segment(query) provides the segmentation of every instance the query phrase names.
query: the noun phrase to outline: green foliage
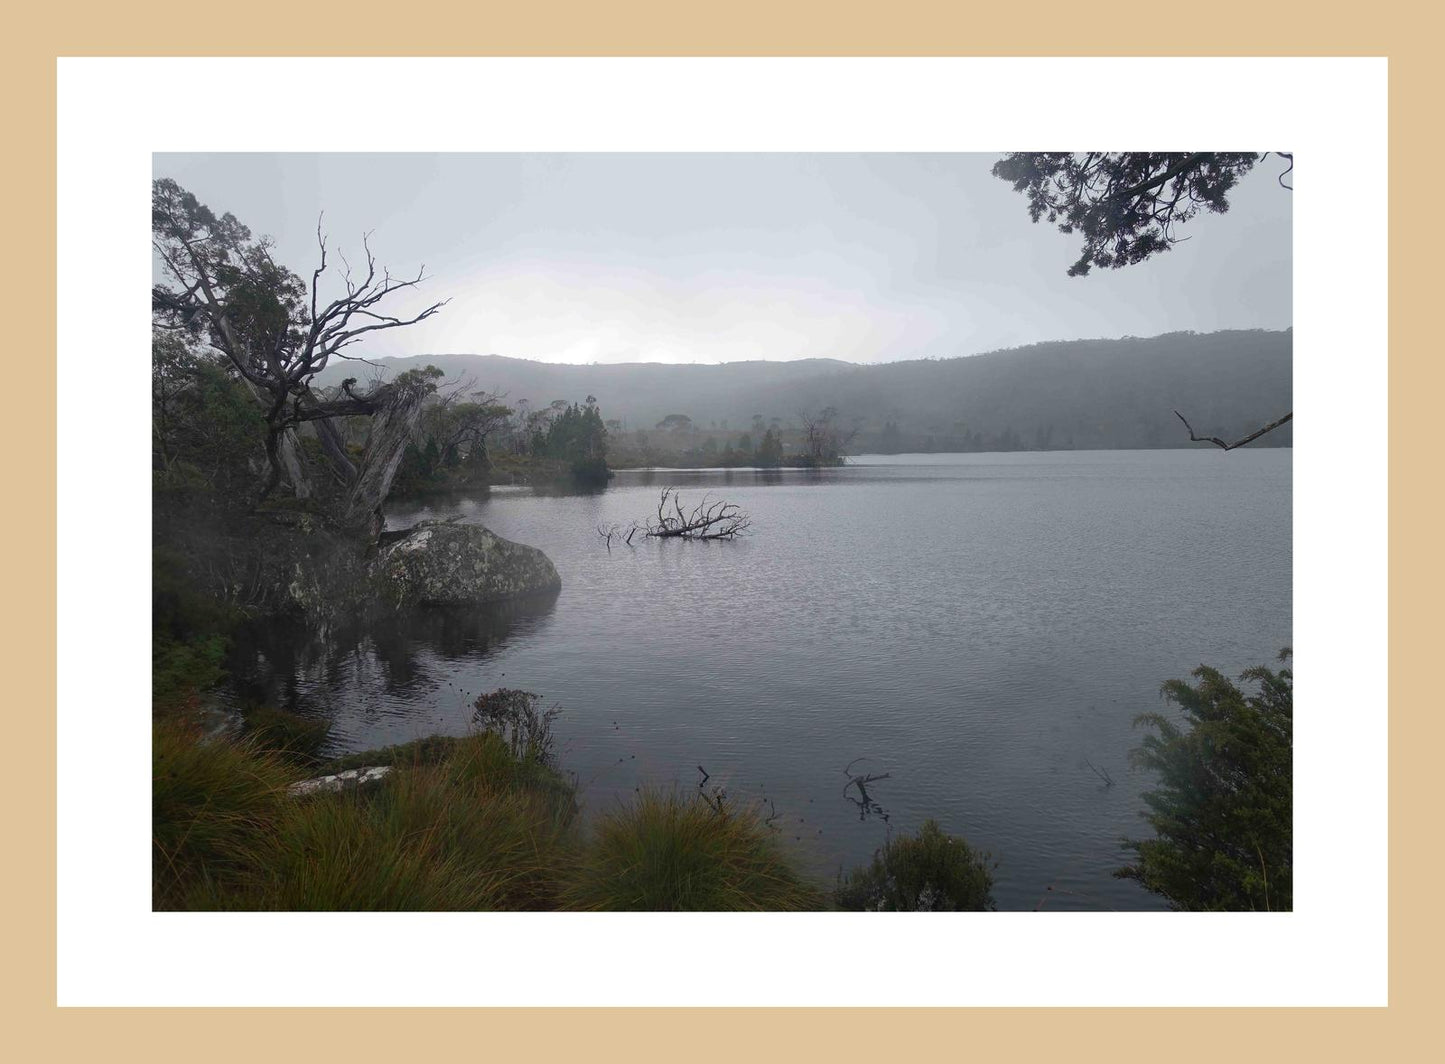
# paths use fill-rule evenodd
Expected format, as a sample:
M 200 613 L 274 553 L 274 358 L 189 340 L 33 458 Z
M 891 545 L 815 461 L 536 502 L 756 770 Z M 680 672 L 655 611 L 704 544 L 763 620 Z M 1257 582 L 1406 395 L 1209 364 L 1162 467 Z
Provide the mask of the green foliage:
M 605 483 L 607 478 L 606 457 L 606 430 L 597 406 L 589 403 L 584 409 L 572 404 L 557 415 L 549 424 L 538 454 L 568 463 L 573 478 L 586 483 Z
M 1189 220 L 1202 209 L 1217 213 L 1228 211 L 1228 192 L 1261 160 L 1259 153 L 1160 153 L 1056 152 L 1052 153 L 1010 153 L 993 166 L 993 175 L 1012 183 L 1015 190 L 1026 195 L 1031 220 L 1055 222 L 1062 233 L 1081 233 L 1084 242 L 1080 257 L 1068 271 L 1070 276 L 1086 275 L 1092 267 L 1117 268 L 1140 262 L 1180 241 L 1173 228 Z
M 783 457 L 783 449 L 781 439 L 773 429 L 768 428 L 759 444 L 756 455 L 756 464 L 761 467 L 774 468 L 781 465 Z
M 219 216 L 171 179 L 156 179 L 152 185 L 152 241 L 163 261 L 176 273 L 188 280 L 199 272 L 207 277 L 210 288 L 204 295 L 224 301 L 232 332 L 247 337 L 256 362 L 262 361 L 261 351 L 298 345 L 309 318 L 304 298 L 307 287 L 297 274 L 275 263 L 270 254 L 273 243 L 268 237 L 253 241 L 251 231 L 229 212 Z M 169 327 L 183 328 L 196 338 L 206 334 L 218 350 L 226 344 L 218 319 L 196 312 L 194 290 L 183 293 L 159 284 L 153 288 L 153 315 Z
M 976 911 L 993 909 L 992 886 L 992 864 L 989 855 L 972 849 L 963 838 L 944 833 L 935 821 L 926 819 L 916 835 L 890 839 L 867 867 L 855 869 L 838 888 L 836 898 L 839 908 L 852 911 Z
M 159 635 L 152 635 L 152 702 L 155 709 L 165 711 L 182 707 L 197 693 L 214 686 L 224 677 L 223 663 L 227 645 L 224 636 L 196 636 L 186 640 L 178 640 Z
M 1131 755 L 1135 764 L 1158 773 L 1159 787 L 1143 795 L 1149 810 L 1144 816 L 1156 831 L 1156 838 L 1126 843 L 1136 861 L 1118 873 L 1167 898 L 1174 908 L 1188 910 L 1290 910 L 1292 906 L 1292 671 L 1286 667 L 1276 672 L 1260 665 L 1244 672 L 1241 680 L 1258 686 L 1257 693 L 1247 694 L 1213 668 L 1201 666 L 1193 671 L 1194 684 L 1172 679 L 1163 686 L 1163 696 L 1182 710 L 1182 724 L 1159 713 L 1142 714 L 1135 722 L 1155 729 Z M 1279 658 L 1287 663 L 1288 649 Z
M 195 587 L 188 574 L 185 558 L 173 550 L 155 549 L 152 556 L 152 699 L 154 708 L 164 711 L 180 708 L 198 692 L 215 685 L 223 676 L 223 663 L 228 645 L 228 634 L 234 621 L 233 613 Z
M 589 910 L 698 911 L 777 910 L 791 911 L 822 908 L 823 895 L 800 877 L 780 849 L 773 833 L 754 813 L 723 804 L 715 807 L 699 797 L 646 790 L 631 804 L 601 817 L 587 846 L 579 856 L 564 895 L 568 907 Z
M 265 421 L 259 406 L 227 362 L 192 351 L 177 333 L 154 332 L 152 354 L 152 383 L 153 467 L 156 491 L 181 505 L 225 508 L 245 504 L 258 481 L 256 466 L 264 461 Z

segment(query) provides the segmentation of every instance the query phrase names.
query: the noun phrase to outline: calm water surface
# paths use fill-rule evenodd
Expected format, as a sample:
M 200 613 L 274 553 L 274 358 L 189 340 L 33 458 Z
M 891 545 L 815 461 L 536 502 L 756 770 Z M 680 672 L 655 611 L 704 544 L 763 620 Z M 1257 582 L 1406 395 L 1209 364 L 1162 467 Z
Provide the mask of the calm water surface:
M 600 494 L 539 494 L 526 489 L 391 503 L 388 527 L 455 515 L 547 552 L 564 582 L 555 601 L 467 615 L 427 614 L 325 645 L 251 656 L 246 680 L 293 709 L 330 718 L 337 752 L 467 729 L 473 695 L 502 686 L 528 689 L 559 705 L 564 766 L 578 775 L 587 809 L 604 809 L 647 783 L 696 788 L 700 764 L 735 797 L 772 803 L 786 842 L 822 877 L 866 860 L 888 835 L 931 818 L 994 854 L 999 908 L 1161 908 L 1156 899 L 1110 874 L 1121 862 L 1120 837 L 1145 833 L 1138 793 L 1152 781 L 1127 765 L 1135 714 L 1160 708 L 1159 685 L 1205 661 L 1235 674 L 1291 643 L 1291 453 L 1289 449 L 865 456 L 836 471 L 624 471 Z M 741 504 L 755 519 L 749 537 L 730 543 L 646 542 L 607 551 L 596 527 L 647 517 L 664 485 L 680 488 L 685 505 L 709 492 Z M 860 757 L 852 771 L 888 775 L 867 788 L 877 808 L 860 808 L 843 769 Z

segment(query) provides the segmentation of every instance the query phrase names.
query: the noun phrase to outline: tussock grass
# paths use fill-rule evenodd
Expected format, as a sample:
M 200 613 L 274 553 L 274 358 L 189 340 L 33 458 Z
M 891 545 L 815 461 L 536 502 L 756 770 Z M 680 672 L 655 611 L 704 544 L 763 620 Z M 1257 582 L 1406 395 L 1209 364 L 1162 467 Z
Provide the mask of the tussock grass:
M 302 775 L 285 754 L 263 749 L 255 740 L 201 742 L 174 725 L 157 731 L 154 819 L 156 908 L 323 910 L 329 911 L 555 909 L 559 885 L 568 864 L 576 807 L 573 787 L 541 763 L 514 758 L 499 736 L 488 733 L 391 749 L 392 775 L 372 789 L 288 798 L 285 787 Z
M 630 805 L 601 816 L 562 893 L 566 907 L 589 910 L 703 911 L 816 909 L 823 907 L 823 896 L 794 870 L 774 835 L 753 812 L 724 804 L 720 810 L 696 796 L 652 790 L 642 792 Z
M 247 709 L 243 714 L 245 734 L 257 746 L 274 752 L 303 765 L 314 765 L 319 759 L 319 753 L 330 735 L 331 725 L 330 721 L 312 719 L 290 711 L 270 706 L 258 705 Z
M 457 738 L 433 737 L 308 769 L 285 752 L 263 747 L 256 737 L 204 739 L 172 720 L 155 726 L 154 899 L 155 908 L 362 911 L 389 910 L 795 910 L 824 908 L 826 896 L 796 872 L 774 835 L 755 813 L 694 795 L 651 791 L 581 831 L 574 786 L 538 757 L 515 755 L 508 741 L 493 731 Z M 390 764 L 394 769 L 382 782 L 362 789 L 292 797 L 287 786 L 303 776 L 362 764 Z
M 274 831 L 286 808 L 285 787 L 297 778 L 296 770 L 282 758 L 249 742 L 201 741 L 196 729 L 174 719 L 157 722 L 153 730 L 153 906 L 157 909 L 189 908 L 204 900 L 239 888 L 255 867 L 254 841 Z
M 544 767 L 515 760 L 497 736 L 483 733 L 454 741 L 448 758 L 432 761 L 395 762 L 393 774 L 373 790 L 320 796 L 298 802 L 283 820 L 264 862 L 268 875 L 263 891 L 268 907 L 292 910 L 457 910 L 546 909 L 556 907 L 557 884 L 567 864 L 571 824 L 577 810 L 571 787 Z

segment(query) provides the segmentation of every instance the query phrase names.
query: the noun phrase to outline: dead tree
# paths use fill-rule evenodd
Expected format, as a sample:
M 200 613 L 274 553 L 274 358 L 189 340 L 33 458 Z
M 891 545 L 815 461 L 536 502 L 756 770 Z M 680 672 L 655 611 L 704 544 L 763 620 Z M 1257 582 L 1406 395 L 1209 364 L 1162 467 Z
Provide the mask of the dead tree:
M 838 464 L 844 452 L 859 431 L 857 423 L 851 430 L 842 430 L 835 424 L 838 413 L 837 408 L 830 406 L 815 415 L 808 411 L 798 410 L 798 416 L 803 426 L 805 441 L 805 458 L 812 466 L 834 465 Z
M 710 502 L 706 494 L 696 507 L 689 511 L 684 509 L 674 489 L 669 487 L 662 491 L 655 519 L 641 526 L 645 536 L 653 538 L 678 538 L 700 540 L 729 540 L 741 535 L 750 527 L 751 517 L 735 504 L 719 501 Z
M 267 426 L 265 450 L 270 474 L 260 494 L 264 499 L 285 479 L 299 498 L 313 493 L 298 452 L 296 430 L 308 421 L 314 426 L 332 478 L 342 489 L 341 519 L 351 524 L 371 522 L 387 491 L 426 394 L 434 390 L 436 374 L 378 386 L 358 395 L 349 379 L 335 397 L 323 398 L 310 385 L 333 358 L 354 359 L 343 351 L 373 332 L 412 325 L 434 315 L 446 302 L 436 302 L 407 317 L 384 313 L 379 305 L 389 296 L 421 284 L 425 268 L 410 278 L 395 278 L 377 262 L 364 236 L 365 276 L 355 276 L 343 256 L 342 295 L 323 303 L 317 290 L 329 266 L 327 241 L 318 223 L 319 260 L 308 287 L 301 277 L 272 259 L 270 239 L 253 240 L 249 229 L 228 213 L 219 217 L 171 179 L 153 181 L 152 214 L 153 251 L 168 282 L 152 289 L 153 322 L 158 328 L 184 331 L 222 353 L 262 406 Z M 354 463 L 333 420 L 350 416 L 373 417 L 373 429 L 360 464 Z

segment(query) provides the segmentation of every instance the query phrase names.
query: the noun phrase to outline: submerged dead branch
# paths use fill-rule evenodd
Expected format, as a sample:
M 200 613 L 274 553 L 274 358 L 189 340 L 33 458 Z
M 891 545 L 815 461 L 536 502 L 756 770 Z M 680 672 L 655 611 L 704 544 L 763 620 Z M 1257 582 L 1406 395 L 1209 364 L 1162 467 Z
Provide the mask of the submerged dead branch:
M 890 778 L 890 773 L 854 775 L 851 771 L 853 766 L 867 758 L 861 757 L 855 759 L 846 766 L 843 771 L 848 780 L 843 789 L 843 797 L 859 807 L 860 820 L 865 820 L 869 814 L 876 815 L 886 823 L 889 819 L 889 814 L 878 802 L 871 797 L 866 788 L 868 784 L 881 780 Z M 855 798 L 848 793 L 851 788 L 856 788 L 859 797 Z
M 599 525 L 596 533 L 603 539 L 610 555 L 612 543 L 616 541 L 628 547 L 634 547 L 633 539 L 639 530 L 639 525 L 635 522 L 625 528 L 619 524 Z
M 662 491 L 655 518 L 640 526 L 645 536 L 655 538 L 682 538 L 700 540 L 724 540 L 736 538 L 750 527 L 752 517 L 735 504 L 722 501 L 712 501 L 705 495 L 701 503 L 689 511 L 684 509 L 674 489 L 669 487 Z

